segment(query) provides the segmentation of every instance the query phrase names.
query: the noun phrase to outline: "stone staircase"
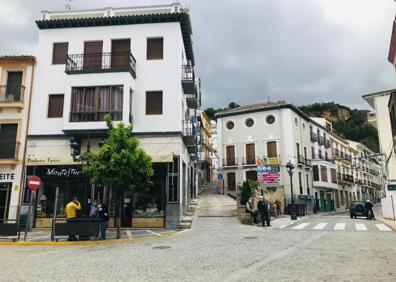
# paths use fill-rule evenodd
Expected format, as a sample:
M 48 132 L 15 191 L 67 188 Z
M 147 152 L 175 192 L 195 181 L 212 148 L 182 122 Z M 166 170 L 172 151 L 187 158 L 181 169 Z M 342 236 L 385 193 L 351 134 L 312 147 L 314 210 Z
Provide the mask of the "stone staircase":
M 198 201 L 197 199 L 193 199 L 193 201 L 192 199 L 189 206 L 188 206 L 186 214 L 183 217 L 180 224 L 180 229 L 190 229 L 192 224 L 195 211 L 197 207 Z

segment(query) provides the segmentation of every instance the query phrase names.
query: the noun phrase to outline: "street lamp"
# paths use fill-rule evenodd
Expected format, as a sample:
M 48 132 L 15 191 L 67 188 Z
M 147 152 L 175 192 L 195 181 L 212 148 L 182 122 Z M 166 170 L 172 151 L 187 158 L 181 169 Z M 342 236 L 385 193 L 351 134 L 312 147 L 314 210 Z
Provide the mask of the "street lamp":
M 294 204 L 294 200 L 293 183 L 292 178 L 293 174 L 294 166 L 291 162 L 290 159 L 289 161 L 286 165 L 287 170 L 290 177 L 291 193 L 291 201 L 290 212 L 291 220 L 297 220 L 296 212 L 296 208 Z

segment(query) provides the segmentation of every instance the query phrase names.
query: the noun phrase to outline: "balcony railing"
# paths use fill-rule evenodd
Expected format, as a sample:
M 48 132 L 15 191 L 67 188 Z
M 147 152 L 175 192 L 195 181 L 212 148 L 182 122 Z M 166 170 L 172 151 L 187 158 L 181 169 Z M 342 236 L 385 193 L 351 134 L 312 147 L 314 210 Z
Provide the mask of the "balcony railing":
M 311 132 L 311 142 L 318 142 L 318 134 L 313 132 Z
M 1 85 L 0 88 L 0 103 L 8 103 L 23 102 L 24 98 L 25 87 L 22 85 Z
M 348 174 L 343 174 L 343 180 L 345 181 L 352 182 L 353 184 L 354 179 L 353 181 L 353 176 Z
M 300 165 L 305 165 L 305 158 L 300 154 L 299 154 L 297 159 L 297 163 Z
M 194 67 L 191 65 L 182 65 L 182 78 L 181 78 L 184 94 L 196 94 L 197 91 L 195 83 L 195 78 Z
M 70 113 L 70 122 L 95 122 L 104 121 L 105 114 L 109 114 L 114 121 L 120 121 L 122 120 L 123 112 L 121 111 L 73 111 L 71 112 Z
M 182 135 L 184 142 L 186 146 L 197 146 L 198 139 L 197 134 L 198 133 L 196 129 L 195 123 L 191 120 L 193 119 L 187 119 L 182 121 Z
M 333 156 L 337 156 L 338 158 L 339 154 L 339 150 L 335 148 L 332 149 L 332 154 Z
M 310 159 L 305 159 L 305 165 L 308 167 L 312 167 L 312 160 Z
M 237 167 L 238 165 L 238 160 L 237 158 L 233 158 L 229 157 L 227 158 L 222 160 L 223 167 Z
M 18 160 L 20 142 L 14 141 L 4 140 L 0 140 L 0 160 Z
M 136 78 L 136 60 L 131 52 L 107 52 L 105 53 L 83 54 L 72 54 L 68 55 L 67 59 L 65 72 L 68 74 L 90 73 L 107 72 L 118 72 L 129 71 L 133 78 Z
M 331 143 L 330 139 L 325 139 L 325 144 L 324 144 L 326 148 L 330 148 L 331 147 Z
M 256 158 L 248 158 L 242 157 L 242 165 L 246 166 L 251 165 L 256 165 Z

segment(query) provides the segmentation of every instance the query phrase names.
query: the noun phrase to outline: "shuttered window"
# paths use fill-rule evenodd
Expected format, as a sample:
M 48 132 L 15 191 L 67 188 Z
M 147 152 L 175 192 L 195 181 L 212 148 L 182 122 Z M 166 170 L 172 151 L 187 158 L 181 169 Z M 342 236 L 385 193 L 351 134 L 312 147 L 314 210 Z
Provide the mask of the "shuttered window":
M 253 170 L 249 171 L 246 171 L 246 179 L 248 180 L 257 181 L 257 171 Z
M 246 144 L 246 164 L 255 164 L 255 144 Z
M 163 111 L 163 95 L 162 91 L 148 91 L 150 92 L 146 92 L 146 115 L 162 115 Z
M 52 63 L 55 64 L 65 64 L 67 59 L 68 49 L 68 43 L 54 43 L 53 46 L 53 56 Z
M 235 163 L 235 148 L 232 144 L 231 146 L 227 146 L 226 149 L 226 153 L 227 165 L 235 165 L 236 161 Z
M 331 171 L 331 182 L 333 183 L 337 183 L 337 178 L 336 169 L 332 168 L 330 169 Z
M 272 142 L 267 142 L 267 152 L 268 158 L 276 158 L 277 156 L 277 152 L 276 141 L 270 141 Z
M 147 60 L 154 60 L 163 59 L 163 38 L 148 38 L 147 41 Z
M 313 168 L 313 180 L 315 181 L 319 181 L 319 170 L 317 165 L 314 165 Z
M 320 166 L 321 174 L 321 181 L 326 182 L 328 182 L 327 175 L 327 167 L 325 166 Z
M 49 95 L 48 110 L 48 118 L 59 118 L 63 117 L 64 96 L 63 94 L 62 94 L 58 94 L 54 95 Z

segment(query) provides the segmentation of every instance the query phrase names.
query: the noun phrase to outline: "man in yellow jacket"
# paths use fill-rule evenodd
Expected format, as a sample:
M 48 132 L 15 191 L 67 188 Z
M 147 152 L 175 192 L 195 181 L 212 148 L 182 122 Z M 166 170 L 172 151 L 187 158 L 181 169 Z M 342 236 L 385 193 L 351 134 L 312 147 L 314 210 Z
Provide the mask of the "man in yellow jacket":
M 75 198 L 73 200 L 69 202 L 66 206 L 66 215 L 67 221 L 68 223 L 72 223 L 77 216 L 77 210 L 81 210 L 81 205 L 79 201 Z M 71 236 L 69 236 L 68 241 L 75 241 L 78 239 L 73 235 Z

